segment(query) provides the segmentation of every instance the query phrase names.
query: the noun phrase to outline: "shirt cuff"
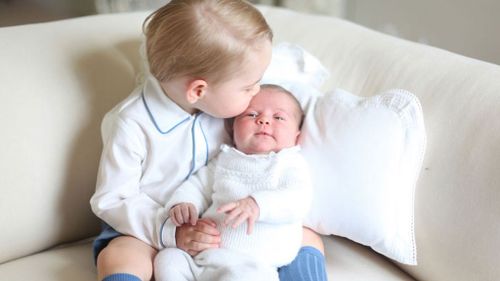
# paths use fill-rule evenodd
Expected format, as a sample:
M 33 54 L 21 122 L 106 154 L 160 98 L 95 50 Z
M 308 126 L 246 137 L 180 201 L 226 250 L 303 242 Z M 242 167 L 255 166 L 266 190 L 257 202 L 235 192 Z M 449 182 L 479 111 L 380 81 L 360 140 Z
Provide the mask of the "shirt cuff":
M 160 243 L 163 249 L 164 248 L 175 248 L 176 246 L 176 240 L 175 235 L 176 231 L 176 227 L 172 222 L 170 218 L 168 218 L 164 223 L 160 231 Z

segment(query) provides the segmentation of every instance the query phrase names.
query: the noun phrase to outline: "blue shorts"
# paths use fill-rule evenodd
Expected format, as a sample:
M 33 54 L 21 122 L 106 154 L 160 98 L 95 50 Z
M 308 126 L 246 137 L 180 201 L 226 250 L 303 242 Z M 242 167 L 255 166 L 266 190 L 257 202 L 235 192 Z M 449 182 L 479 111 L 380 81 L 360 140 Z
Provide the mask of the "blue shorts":
M 118 232 L 106 223 L 102 221 L 101 222 L 101 233 L 97 236 L 93 242 L 93 248 L 94 260 L 95 264 L 97 262 L 97 258 L 100 252 L 108 245 L 111 240 L 117 237 L 122 236 L 124 235 Z

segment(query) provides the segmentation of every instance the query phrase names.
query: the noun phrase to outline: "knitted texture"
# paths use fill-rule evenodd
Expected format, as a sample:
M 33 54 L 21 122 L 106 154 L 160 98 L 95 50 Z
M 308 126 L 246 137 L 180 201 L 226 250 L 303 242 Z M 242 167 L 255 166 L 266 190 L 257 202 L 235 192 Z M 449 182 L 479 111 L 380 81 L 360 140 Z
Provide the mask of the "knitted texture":
M 224 145 L 220 154 L 206 168 L 199 171 L 195 179 L 191 179 L 177 190 L 168 206 L 187 201 L 193 203 L 203 215 L 216 221 L 218 229 L 221 233 L 221 248 L 228 249 L 253 257 L 261 262 L 276 267 L 290 263 L 296 255 L 301 245 L 302 233 L 302 220 L 308 210 L 311 194 L 309 172 L 305 161 L 299 152 L 299 147 L 284 149 L 277 153 L 273 152 L 265 155 L 247 155 L 231 147 Z M 251 234 L 247 235 L 247 224 L 245 223 L 236 228 L 223 225 L 224 214 L 217 213 L 217 208 L 224 204 L 244 198 L 252 195 L 259 206 L 260 215 Z

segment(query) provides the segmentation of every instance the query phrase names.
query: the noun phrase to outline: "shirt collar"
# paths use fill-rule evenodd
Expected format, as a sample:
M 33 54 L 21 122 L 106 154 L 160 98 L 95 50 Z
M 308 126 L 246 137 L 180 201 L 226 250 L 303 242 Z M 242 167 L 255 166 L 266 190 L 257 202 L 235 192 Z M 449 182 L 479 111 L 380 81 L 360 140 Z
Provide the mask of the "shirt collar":
M 145 107 L 151 120 L 158 131 L 163 134 L 166 134 L 182 123 L 183 123 L 195 117 L 185 111 L 168 97 L 163 91 L 158 81 L 153 76 L 149 76 L 143 87 L 142 95 L 142 99 Z
M 220 148 L 223 152 L 230 153 L 238 155 L 249 158 L 266 158 L 275 157 L 275 155 L 279 155 L 293 153 L 299 152 L 301 150 L 301 146 L 297 144 L 297 145 L 290 147 L 281 149 L 280 151 L 276 152 L 272 151 L 268 153 L 262 154 L 247 154 L 237 149 L 233 146 L 230 146 L 226 144 L 221 144 Z

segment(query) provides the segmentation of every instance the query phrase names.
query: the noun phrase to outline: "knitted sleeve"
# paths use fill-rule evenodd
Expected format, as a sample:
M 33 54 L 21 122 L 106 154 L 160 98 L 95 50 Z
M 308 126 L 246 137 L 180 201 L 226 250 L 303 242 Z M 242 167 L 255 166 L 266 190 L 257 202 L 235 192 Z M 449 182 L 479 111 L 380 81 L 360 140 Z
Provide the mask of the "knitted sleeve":
M 312 185 L 309 170 L 305 160 L 301 157 L 297 157 L 290 165 L 283 170 L 283 174 L 279 182 L 278 189 L 258 191 L 251 195 L 256 201 L 260 209 L 260 215 L 258 221 L 269 223 L 290 223 L 300 221 L 306 216 L 310 206 L 312 198 Z
M 214 170 L 216 159 L 214 158 L 205 166 L 199 169 L 195 174 L 190 176 L 186 181 L 177 188 L 168 202 L 165 206 L 165 210 L 169 210 L 175 205 L 181 203 L 192 203 L 196 208 L 198 215 L 201 215 L 208 207 L 211 203 L 211 196 L 213 192 Z

